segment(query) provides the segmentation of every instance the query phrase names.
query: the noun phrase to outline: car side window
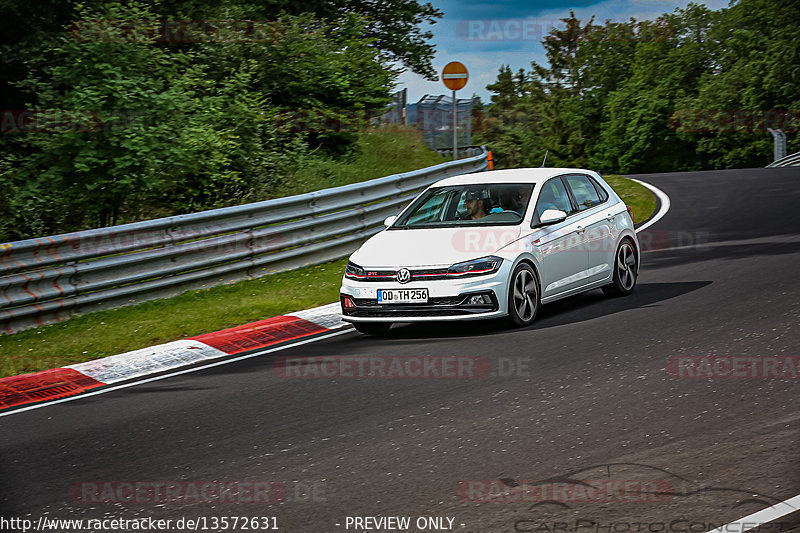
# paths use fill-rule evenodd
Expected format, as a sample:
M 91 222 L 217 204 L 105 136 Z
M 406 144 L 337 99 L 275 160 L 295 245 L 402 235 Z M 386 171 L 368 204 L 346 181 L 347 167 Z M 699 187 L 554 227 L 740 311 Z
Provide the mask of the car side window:
M 601 203 L 596 189 L 588 177 L 583 175 L 570 175 L 565 177 L 566 180 L 578 207 L 578 212 L 595 206 Z
M 540 217 L 545 210 L 552 209 L 561 210 L 570 215 L 572 210 L 567 192 L 561 179 L 556 178 L 544 183 L 536 205 L 536 214 Z

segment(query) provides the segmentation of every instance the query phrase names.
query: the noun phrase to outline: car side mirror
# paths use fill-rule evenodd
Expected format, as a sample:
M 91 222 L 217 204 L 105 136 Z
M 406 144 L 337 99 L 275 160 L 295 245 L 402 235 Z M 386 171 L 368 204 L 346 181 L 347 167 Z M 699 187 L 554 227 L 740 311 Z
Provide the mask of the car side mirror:
M 542 214 L 539 218 L 540 218 L 540 225 L 544 226 L 546 225 L 550 225 L 564 221 L 568 215 L 564 211 L 553 209 L 546 209 Z
M 389 227 L 396 221 L 397 217 L 398 216 L 388 216 L 384 221 L 384 226 L 388 228 Z

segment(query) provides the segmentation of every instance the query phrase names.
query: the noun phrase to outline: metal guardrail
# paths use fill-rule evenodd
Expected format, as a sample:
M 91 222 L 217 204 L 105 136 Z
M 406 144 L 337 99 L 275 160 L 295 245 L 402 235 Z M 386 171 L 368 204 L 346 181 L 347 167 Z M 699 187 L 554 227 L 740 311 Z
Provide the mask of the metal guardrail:
M 0 330 L 10 333 L 31 327 L 63 320 L 73 315 L 171 296 L 187 290 L 216 285 L 293 269 L 347 256 L 368 238 L 382 230 L 383 219 L 399 212 L 423 188 L 445 177 L 485 170 L 487 151 L 483 147 L 479 155 L 414 171 L 300 195 L 237 206 L 110 227 L 0 244 Z
M 479 155 L 486 148 L 483 146 L 458 146 L 458 155 L 465 157 L 469 157 Z M 450 148 L 440 148 L 436 150 L 439 154 L 448 157 L 452 157 L 453 151 L 452 147 Z
M 800 166 L 800 152 L 796 152 L 798 153 L 791 154 L 772 162 L 765 167 L 767 168 L 771 168 L 793 166 Z

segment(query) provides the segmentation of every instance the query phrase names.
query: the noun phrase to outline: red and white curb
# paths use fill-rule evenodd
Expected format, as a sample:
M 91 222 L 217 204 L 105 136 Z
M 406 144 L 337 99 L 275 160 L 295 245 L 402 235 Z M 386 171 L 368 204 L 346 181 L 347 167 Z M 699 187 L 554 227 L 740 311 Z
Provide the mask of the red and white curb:
M 32 403 L 54 400 L 83 393 L 99 387 L 168 371 L 205 361 L 293 341 L 344 327 L 345 323 L 341 321 L 339 302 L 323 306 L 263 320 L 224 330 L 69 366 L 16 376 L 0 378 L 0 410 Z

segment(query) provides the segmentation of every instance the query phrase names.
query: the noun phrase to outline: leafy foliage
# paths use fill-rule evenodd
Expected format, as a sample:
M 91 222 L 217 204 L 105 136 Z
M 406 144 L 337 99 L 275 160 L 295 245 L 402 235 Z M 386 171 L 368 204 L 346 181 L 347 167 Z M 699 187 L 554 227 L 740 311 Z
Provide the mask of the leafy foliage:
M 792 2 L 771 2 L 767 0 L 743 0 L 717 12 L 695 3 L 652 21 L 582 23 L 571 11 L 562 28 L 554 29 L 544 40 L 548 66 L 533 63 L 530 71 L 512 74 L 506 65 L 500 68 L 496 82 L 487 87 L 494 92 L 485 127 L 477 139 L 492 146 L 502 166 L 538 165 L 545 151 L 549 149 L 548 164 L 567 166 L 588 166 L 608 172 L 648 172 L 762 166 L 771 160 L 772 139 L 765 128 L 778 126 L 783 113 L 800 108 L 800 78 L 796 58 L 800 57 L 800 25 L 789 23 L 798 13 Z M 797 119 L 782 124 L 790 134 L 790 151 L 800 148 Z
M 354 157 L 360 149 L 358 132 L 386 105 L 399 69 L 388 62 L 399 61 L 420 72 L 429 73 L 432 49 L 419 26 L 442 15 L 429 5 L 410 0 L 394 0 L 389 3 L 324 1 L 305 3 L 301 13 L 292 2 L 252 3 L 240 0 L 205 3 L 183 1 L 91 0 L 78 4 L 65 0 L 47 0 L 48 10 L 37 9 L 22 0 L 9 0 L 9 32 L 0 37 L 4 107 L 13 111 L 4 114 L 0 153 L 0 242 L 230 205 L 291 189 L 300 160 Z M 297 116 L 338 117 L 341 127 L 308 127 Z

